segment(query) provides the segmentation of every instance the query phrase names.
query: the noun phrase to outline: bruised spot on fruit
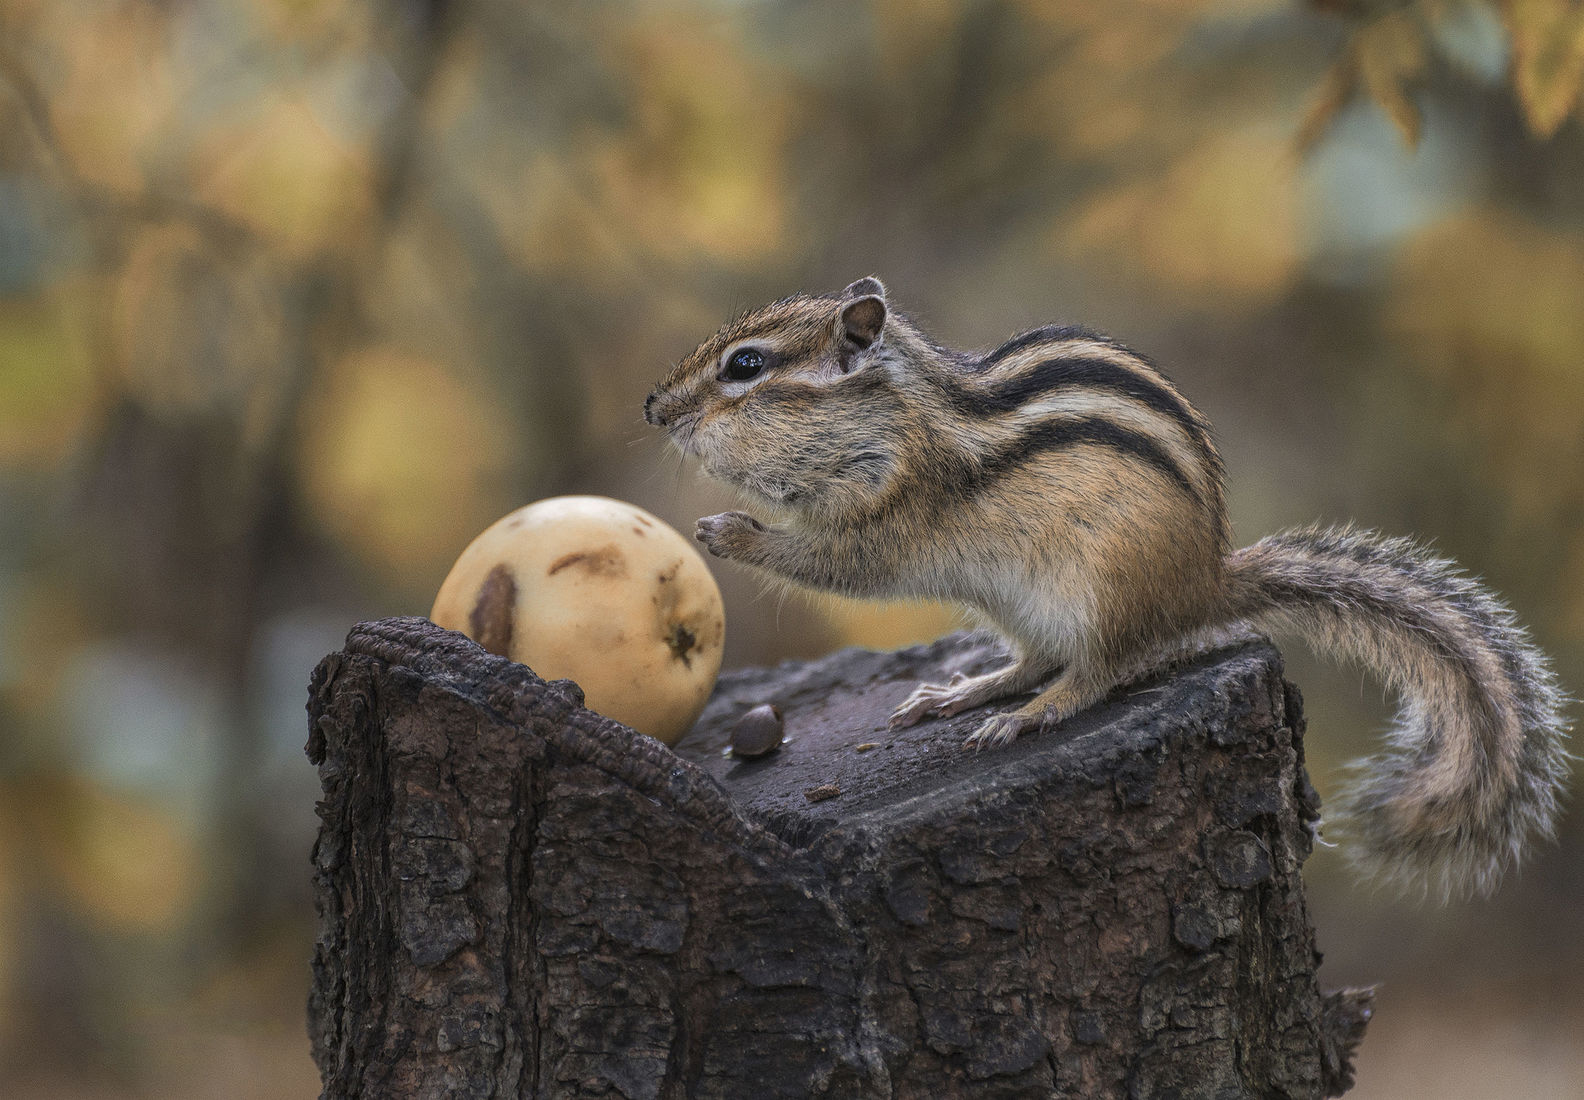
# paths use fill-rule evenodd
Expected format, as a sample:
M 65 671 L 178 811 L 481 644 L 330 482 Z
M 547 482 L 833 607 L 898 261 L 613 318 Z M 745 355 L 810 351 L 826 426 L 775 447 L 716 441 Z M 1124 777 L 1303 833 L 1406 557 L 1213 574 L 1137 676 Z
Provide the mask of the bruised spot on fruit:
M 489 652 L 503 656 L 509 656 L 513 625 L 513 615 L 516 598 L 516 582 L 511 570 L 505 564 L 498 564 L 489 572 L 480 586 L 469 619 L 470 635 Z
M 657 579 L 658 583 L 663 584 L 669 583 L 675 579 L 683 563 L 679 561 L 664 571 L 658 574 Z
M 645 527 L 654 527 L 653 521 L 647 516 L 641 513 L 634 513 L 634 517 L 638 523 Z
M 633 534 L 639 537 L 647 537 L 644 531 L 641 527 L 635 526 L 632 528 Z
M 676 659 L 681 660 L 685 667 L 691 667 L 691 654 L 697 644 L 697 638 L 693 631 L 679 623 L 672 626 L 667 636 L 666 641 Z
M 576 566 L 594 576 L 621 577 L 627 574 L 625 558 L 613 543 L 593 550 L 572 552 L 561 557 L 549 565 L 546 576 L 553 576 L 564 569 Z

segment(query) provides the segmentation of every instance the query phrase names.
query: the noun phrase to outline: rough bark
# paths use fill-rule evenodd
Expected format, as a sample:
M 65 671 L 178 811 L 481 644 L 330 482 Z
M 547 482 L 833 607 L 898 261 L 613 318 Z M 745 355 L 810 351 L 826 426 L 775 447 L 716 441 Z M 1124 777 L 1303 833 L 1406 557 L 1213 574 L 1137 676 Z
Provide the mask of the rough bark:
M 1321 994 L 1300 876 L 1319 806 L 1303 770 L 1301 702 L 1272 647 L 1258 643 L 1217 652 L 1001 752 L 963 753 L 960 740 L 982 712 L 890 732 L 883 718 L 918 679 L 986 669 L 1000 658 L 987 640 L 961 635 L 891 655 L 848 650 L 823 660 L 729 673 L 679 753 L 582 708 L 575 684 L 549 682 L 419 618 L 361 624 L 313 676 L 309 749 L 325 787 L 313 869 L 320 923 L 308 1017 L 325 1096 L 592 1097 L 1316 1097 L 1339 1094 L 1352 1082 L 1347 1060 L 1369 1014 L 1368 993 Z M 786 713 L 788 744 L 760 761 L 722 756 L 733 719 L 763 701 Z M 831 783 L 841 794 L 811 802 L 804 792 Z

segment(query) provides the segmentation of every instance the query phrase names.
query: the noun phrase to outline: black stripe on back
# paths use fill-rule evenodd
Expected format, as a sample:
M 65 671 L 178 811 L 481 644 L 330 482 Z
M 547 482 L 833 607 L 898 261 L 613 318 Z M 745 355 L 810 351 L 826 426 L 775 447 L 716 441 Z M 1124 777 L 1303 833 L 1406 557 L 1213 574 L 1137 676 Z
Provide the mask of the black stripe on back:
M 1147 434 L 1131 430 L 1103 417 L 1088 417 L 1068 420 L 1054 420 L 1040 423 L 987 453 L 975 474 L 975 488 L 1012 472 L 1042 453 L 1084 445 L 1103 446 L 1143 462 L 1172 480 L 1196 503 L 1200 499 L 1188 478 L 1172 458 Z
M 1076 325 L 1048 325 L 1010 340 L 980 360 L 980 368 L 995 365 L 1012 353 L 1050 342 L 1090 339 L 1137 359 L 1138 370 L 1101 358 L 1064 358 L 1060 349 L 1052 349 L 1052 356 L 1006 379 L 985 385 L 959 384 L 952 378 L 940 384 L 953 408 L 973 417 L 991 417 L 999 412 L 1012 412 L 1038 396 L 1072 388 L 1113 391 L 1167 417 L 1183 429 L 1211 473 L 1221 470 L 1221 459 L 1210 441 L 1210 432 L 1200 414 L 1171 386 L 1144 373 L 1156 370 L 1150 361 L 1111 339 Z
M 1131 399 L 1179 424 L 1211 473 L 1221 468 L 1221 462 L 1210 443 L 1205 425 L 1181 396 L 1138 372 L 1109 361 L 1090 358 L 1065 359 L 1055 358 L 1040 362 L 1013 377 L 987 385 L 963 385 L 947 379 L 941 386 L 945 398 L 963 415 L 981 419 L 1016 410 L 1043 394 L 1082 388 L 1109 391 Z
M 1040 343 L 1076 340 L 1088 340 L 1112 347 L 1121 347 L 1109 337 L 1079 325 L 1051 325 L 1035 329 L 1014 337 L 980 358 L 978 362 L 984 368 L 991 367 L 1013 354 Z

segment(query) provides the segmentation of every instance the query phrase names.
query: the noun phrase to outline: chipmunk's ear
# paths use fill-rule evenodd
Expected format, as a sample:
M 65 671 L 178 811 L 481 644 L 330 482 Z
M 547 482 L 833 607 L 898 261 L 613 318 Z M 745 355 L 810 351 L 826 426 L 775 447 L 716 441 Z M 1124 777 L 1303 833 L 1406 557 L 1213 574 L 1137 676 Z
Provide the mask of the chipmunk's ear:
M 841 324 L 846 341 L 860 350 L 867 349 L 876 343 L 880 337 L 887 315 L 887 308 L 884 298 L 885 289 L 878 279 L 867 277 L 850 284 L 843 293 L 843 305 L 841 313 Z
M 848 301 L 862 297 L 869 296 L 879 297 L 883 300 L 886 294 L 886 288 L 880 280 L 872 275 L 855 281 L 846 287 L 842 293 L 841 298 Z

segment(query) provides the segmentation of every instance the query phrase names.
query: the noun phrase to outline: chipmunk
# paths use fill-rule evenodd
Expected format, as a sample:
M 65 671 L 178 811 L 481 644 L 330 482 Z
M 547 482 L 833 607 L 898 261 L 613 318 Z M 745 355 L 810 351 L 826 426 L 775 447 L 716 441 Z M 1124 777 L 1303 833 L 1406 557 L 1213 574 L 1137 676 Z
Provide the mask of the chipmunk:
M 1207 420 L 1149 360 L 1105 336 L 1074 326 L 1036 328 L 980 355 L 947 350 L 890 307 L 881 281 L 858 279 L 838 295 L 787 297 L 734 319 L 682 361 L 645 402 L 645 417 L 709 472 L 762 502 L 774 524 L 736 510 L 698 520 L 697 535 L 711 553 L 810 588 L 853 596 L 939 599 L 968 607 L 1001 632 L 1015 653 L 1012 662 L 990 674 L 919 686 L 891 716 L 895 727 L 1041 689 L 1028 704 L 987 718 L 967 740 L 980 748 L 1059 723 L 1127 682 L 1229 629 L 1294 630 L 1321 652 L 1373 667 L 1404 699 L 1385 752 L 1359 763 L 1360 783 L 1342 799 L 1362 870 L 1441 894 L 1489 893 L 1532 837 L 1550 836 L 1567 767 L 1561 695 L 1547 661 L 1494 595 L 1411 541 L 1345 527 L 1288 531 L 1234 551 L 1224 499 L 1224 469 Z

